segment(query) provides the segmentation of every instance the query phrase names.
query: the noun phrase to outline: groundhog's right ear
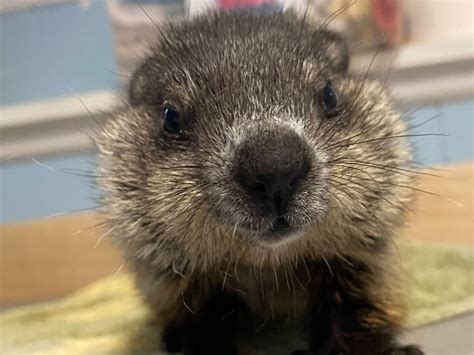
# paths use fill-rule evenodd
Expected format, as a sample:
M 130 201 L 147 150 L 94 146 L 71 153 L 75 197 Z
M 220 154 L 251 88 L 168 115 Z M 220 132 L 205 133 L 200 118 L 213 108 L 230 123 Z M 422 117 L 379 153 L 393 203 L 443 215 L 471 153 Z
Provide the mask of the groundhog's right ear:
M 317 39 L 317 45 L 319 50 L 325 54 L 326 58 L 329 62 L 330 67 L 335 71 L 341 73 L 347 72 L 349 65 L 349 50 L 346 42 L 341 35 L 331 31 L 319 30 L 316 35 Z
M 151 70 L 151 68 L 148 62 L 143 62 L 134 73 L 130 81 L 128 91 L 129 101 L 132 106 L 136 106 L 142 103 L 146 103 L 148 100 L 152 90 L 149 86 Z

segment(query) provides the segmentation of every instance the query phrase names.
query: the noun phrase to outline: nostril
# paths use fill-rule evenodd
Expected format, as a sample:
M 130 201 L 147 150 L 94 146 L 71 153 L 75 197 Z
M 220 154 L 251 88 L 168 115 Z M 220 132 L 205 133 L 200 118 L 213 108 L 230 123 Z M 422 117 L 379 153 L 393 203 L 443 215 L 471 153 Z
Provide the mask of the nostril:
M 280 217 L 276 219 L 274 227 L 277 228 L 281 228 L 288 227 L 289 225 L 285 218 L 281 217 Z
M 290 187 L 294 187 L 301 179 L 302 178 L 298 176 L 294 176 L 296 177 L 293 177 L 289 184 Z
M 250 172 L 246 171 L 243 168 L 237 175 L 237 180 L 241 187 L 249 193 L 254 195 L 258 197 L 263 196 L 267 193 L 267 187 L 263 181 Z
M 280 215 L 286 213 L 286 210 L 291 193 L 289 189 L 285 189 L 283 190 L 279 190 L 274 193 L 273 198 L 274 206 L 276 210 L 276 212 Z
M 259 182 L 257 182 L 247 185 L 247 188 L 252 191 L 259 193 L 264 193 L 266 192 L 266 188 L 264 184 Z
M 307 174 L 297 174 L 296 176 L 292 177 L 290 181 L 288 186 L 291 188 L 293 188 L 303 181 L 305 179 L 306 175 Z
M 282 209 L 282 198 L 280 193 L 276 193 L 274 196 L 274 204 L 278 212 L 280 213 Z
M 309 164 L 307 160 L 305 160 L 296 170 L 295 168 L 295 173 L 291 178 L 288 187 L 293 188 L 297 185 L 303 180 L 305 179 L 308 174 L 309 170 Z

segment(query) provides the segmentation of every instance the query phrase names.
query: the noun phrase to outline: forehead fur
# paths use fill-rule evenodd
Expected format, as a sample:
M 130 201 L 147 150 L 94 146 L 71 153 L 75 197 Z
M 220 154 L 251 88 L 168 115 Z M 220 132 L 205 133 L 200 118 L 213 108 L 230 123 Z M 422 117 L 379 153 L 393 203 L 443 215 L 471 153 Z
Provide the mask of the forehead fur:
M 137 102 L 157 103 L 161 100 L 177 101 L 184 106 L 198 100 L 212 101 L 215 97 L 222 100 L 226 97 L 253 97 L 258 96 L 268 104 L 276 103 L 281 104 L 287 99 L 290 91 L 301 89 L 304 82 L 301 77 L 308 73 L 308 68 L 329 72 L 344 70 L 347 65 L 347 54 L 342 41 L 335 35 L 321 30 L 290 13 L 277 13 L 270 16 L 259 16 L 243 13 L 237 14 L 215 13 L 195 19 L 191 22 L 166 25 L 160 33 L 157 43 L 152 49 L 148 58 L 137 72 L 133 81 L 131 91 Z

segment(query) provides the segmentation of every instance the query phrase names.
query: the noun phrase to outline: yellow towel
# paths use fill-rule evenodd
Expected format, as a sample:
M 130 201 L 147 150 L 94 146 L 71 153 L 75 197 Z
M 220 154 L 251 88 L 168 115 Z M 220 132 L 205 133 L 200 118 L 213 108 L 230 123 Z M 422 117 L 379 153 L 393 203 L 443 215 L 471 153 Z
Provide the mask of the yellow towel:
M 0 317 L 0 354 L 34 354 L 127 353 L 133 352 L 149 353 L 158 349 L 159 341 L 156 329 L 150 325 L 147 311 L 134 288 L 130 275 L 122 274 L 99 281 L 62 300 L 49 303 L 22 307 L 3 313 Z M 425 324 L 474 309 L 474 290 L 473 275 L 474 256 L 470 251 L 422 243 L 405 242 L 400 246 L 401 258 L 405 260 L 408 273 L 410 326 Z

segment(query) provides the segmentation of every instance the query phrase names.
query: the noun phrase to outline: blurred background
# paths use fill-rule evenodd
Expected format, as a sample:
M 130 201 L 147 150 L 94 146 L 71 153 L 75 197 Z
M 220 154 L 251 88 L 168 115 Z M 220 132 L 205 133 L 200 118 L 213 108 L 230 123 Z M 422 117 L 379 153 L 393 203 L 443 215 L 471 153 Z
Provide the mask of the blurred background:
M 92 180 L 80 175 L 92 169 L 95 153 L 89 134 L 96 122 L 105 119 L 121 101 L 125 85 L 134 67 L 142 57 L 147 44 L 154 39 L 154 24 L 191 17 L 209 8 L 228 10 L 245 6 L 261 11 L 293 7 L 316 21 L 324 22 L 341 8 L 348 7 L 330 22 L 329 27 L 345 33 L 354 54 L 352 70 L 384 81 L 391 90 L 398 105 L 415 129 L 414 134 L 439 133 L 447 135 L 414 137 L 417 169 L 439 169 L 448 173 L 444 179 L 425 182 L 425 189 L 445 192 L 450 201 L 436 199 L 424 201 L 426 210 L 434 218 L 424 223 L 436 227 L 438 233 L 422 232 L 438 241 L 457 242 L 472 249 L 472 240 L 474 76 L 474 55 L 473 2 L 468 0 L 362 0 L 358 1 L 276 0 L 141 0 L 41 0 L 0 0 L 0 195 L 1 249 L 0 306 L 7 306 L 46 300 L 65 294 L 102 276 L 109 275 L 121 267 L 120 257 L 106 242 L 97 246 L 98 232 L 92 230 L 97 217 L 91 212 L 96 206 L 97 191 Z

